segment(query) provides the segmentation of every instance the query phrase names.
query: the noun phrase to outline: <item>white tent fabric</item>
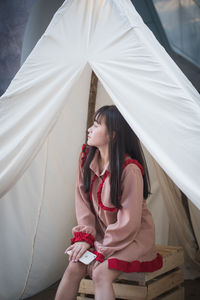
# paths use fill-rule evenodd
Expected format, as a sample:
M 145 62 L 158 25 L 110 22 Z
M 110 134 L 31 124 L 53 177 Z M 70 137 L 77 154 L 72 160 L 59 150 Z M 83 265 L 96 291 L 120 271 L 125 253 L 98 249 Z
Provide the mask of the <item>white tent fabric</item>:
M 80 150 L 81 144 L 84 140 L 91 67 L 96 73 L 104 87 L 147 149 L 171 178 L 196 206 L 200 208 L 199 174 L 200 168 L 199 159 L 200 113 L 199 96 L 197 92 L 160 45 L 135 10 L 130 1 L 126 0 L 67 0 L 55 15 L 46 31 L 11 83 L 8 89 L 1 99 L 0 112 L 0 189 L 2 198 L 0 202 L 1 242 L 6 247 L 1 247 L 0 262 L 4 267 L 4 272 L 0 272 L 0 299 L 15 299 L 24 298 L 40 290 L 59 279 L 67 260 L 60 253 L 71 236 L 71 227 L 74 221 L 73 198 L 77 158 Z M 19 249 L 23 243 L 23 252 Z

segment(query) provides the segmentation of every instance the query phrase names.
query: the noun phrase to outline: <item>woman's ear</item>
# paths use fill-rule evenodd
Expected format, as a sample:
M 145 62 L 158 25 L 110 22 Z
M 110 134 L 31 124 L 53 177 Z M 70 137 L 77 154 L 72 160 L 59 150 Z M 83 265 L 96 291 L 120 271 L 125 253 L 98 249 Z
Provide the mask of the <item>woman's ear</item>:
M 115 139 L 116 135 L 116 131 L 114 131 L 113 134 L 113 141 Z

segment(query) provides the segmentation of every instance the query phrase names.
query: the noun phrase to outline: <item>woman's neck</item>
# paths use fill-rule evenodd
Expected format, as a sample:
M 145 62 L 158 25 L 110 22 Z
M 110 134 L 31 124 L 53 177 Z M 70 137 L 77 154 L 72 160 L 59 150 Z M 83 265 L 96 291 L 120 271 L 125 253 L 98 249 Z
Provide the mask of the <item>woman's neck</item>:
M 108 164 L 109 160 L 109 149 L 107 144 L 106 146 L 97 148 L 99 149 L 99 167 L 101 172 L 102 172 L 107 164 Z

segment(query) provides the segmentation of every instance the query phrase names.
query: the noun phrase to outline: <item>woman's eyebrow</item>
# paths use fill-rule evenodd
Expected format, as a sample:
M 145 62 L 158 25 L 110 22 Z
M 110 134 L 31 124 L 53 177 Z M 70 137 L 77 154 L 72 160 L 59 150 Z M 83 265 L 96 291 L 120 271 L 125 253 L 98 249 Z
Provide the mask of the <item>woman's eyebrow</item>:
M 96 119 L 94 119 L 94 123 L 95 121 L 98 125 L 99 124 L 101 123 Z

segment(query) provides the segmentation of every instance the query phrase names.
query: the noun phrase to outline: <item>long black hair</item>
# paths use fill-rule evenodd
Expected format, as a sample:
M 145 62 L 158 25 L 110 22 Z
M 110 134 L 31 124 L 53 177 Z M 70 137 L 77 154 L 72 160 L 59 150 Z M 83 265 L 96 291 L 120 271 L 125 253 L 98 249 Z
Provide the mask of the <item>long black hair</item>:
M 149 175 L 147 166 L 143 151 L 140 142 L 138 138 L 119 111 L 115 105 L 106 105 L 97 110 L 94 115 L 93 120 L 94 120 L 100 123 L 102 117 L 105 117 L 105 124 L 107 128 L 109 136 L 109 151 L 110 181 L 110 193 L 111 201 L 113 205 L 119 208 L 121 207 L 120 203 L 121 187 L 120 183 L 121 179 L 122 170 L 125 154 L 129 154 L 132 159 L 136 159 L 143 167 L 144 171 L 143 180 L 144 183 L 143 188 L 143 195 L 144 199 L 147 199 L 148 195 L 151 194 L 150 189 L 151 189 Z M 91 171 L 89 166 L 93 158 L 97 148 L 94 146 L 87 146 L 88 150 L 88 154 L 84 166 L 84 188 L 85 192 L 89 192 L 91 183 Z

